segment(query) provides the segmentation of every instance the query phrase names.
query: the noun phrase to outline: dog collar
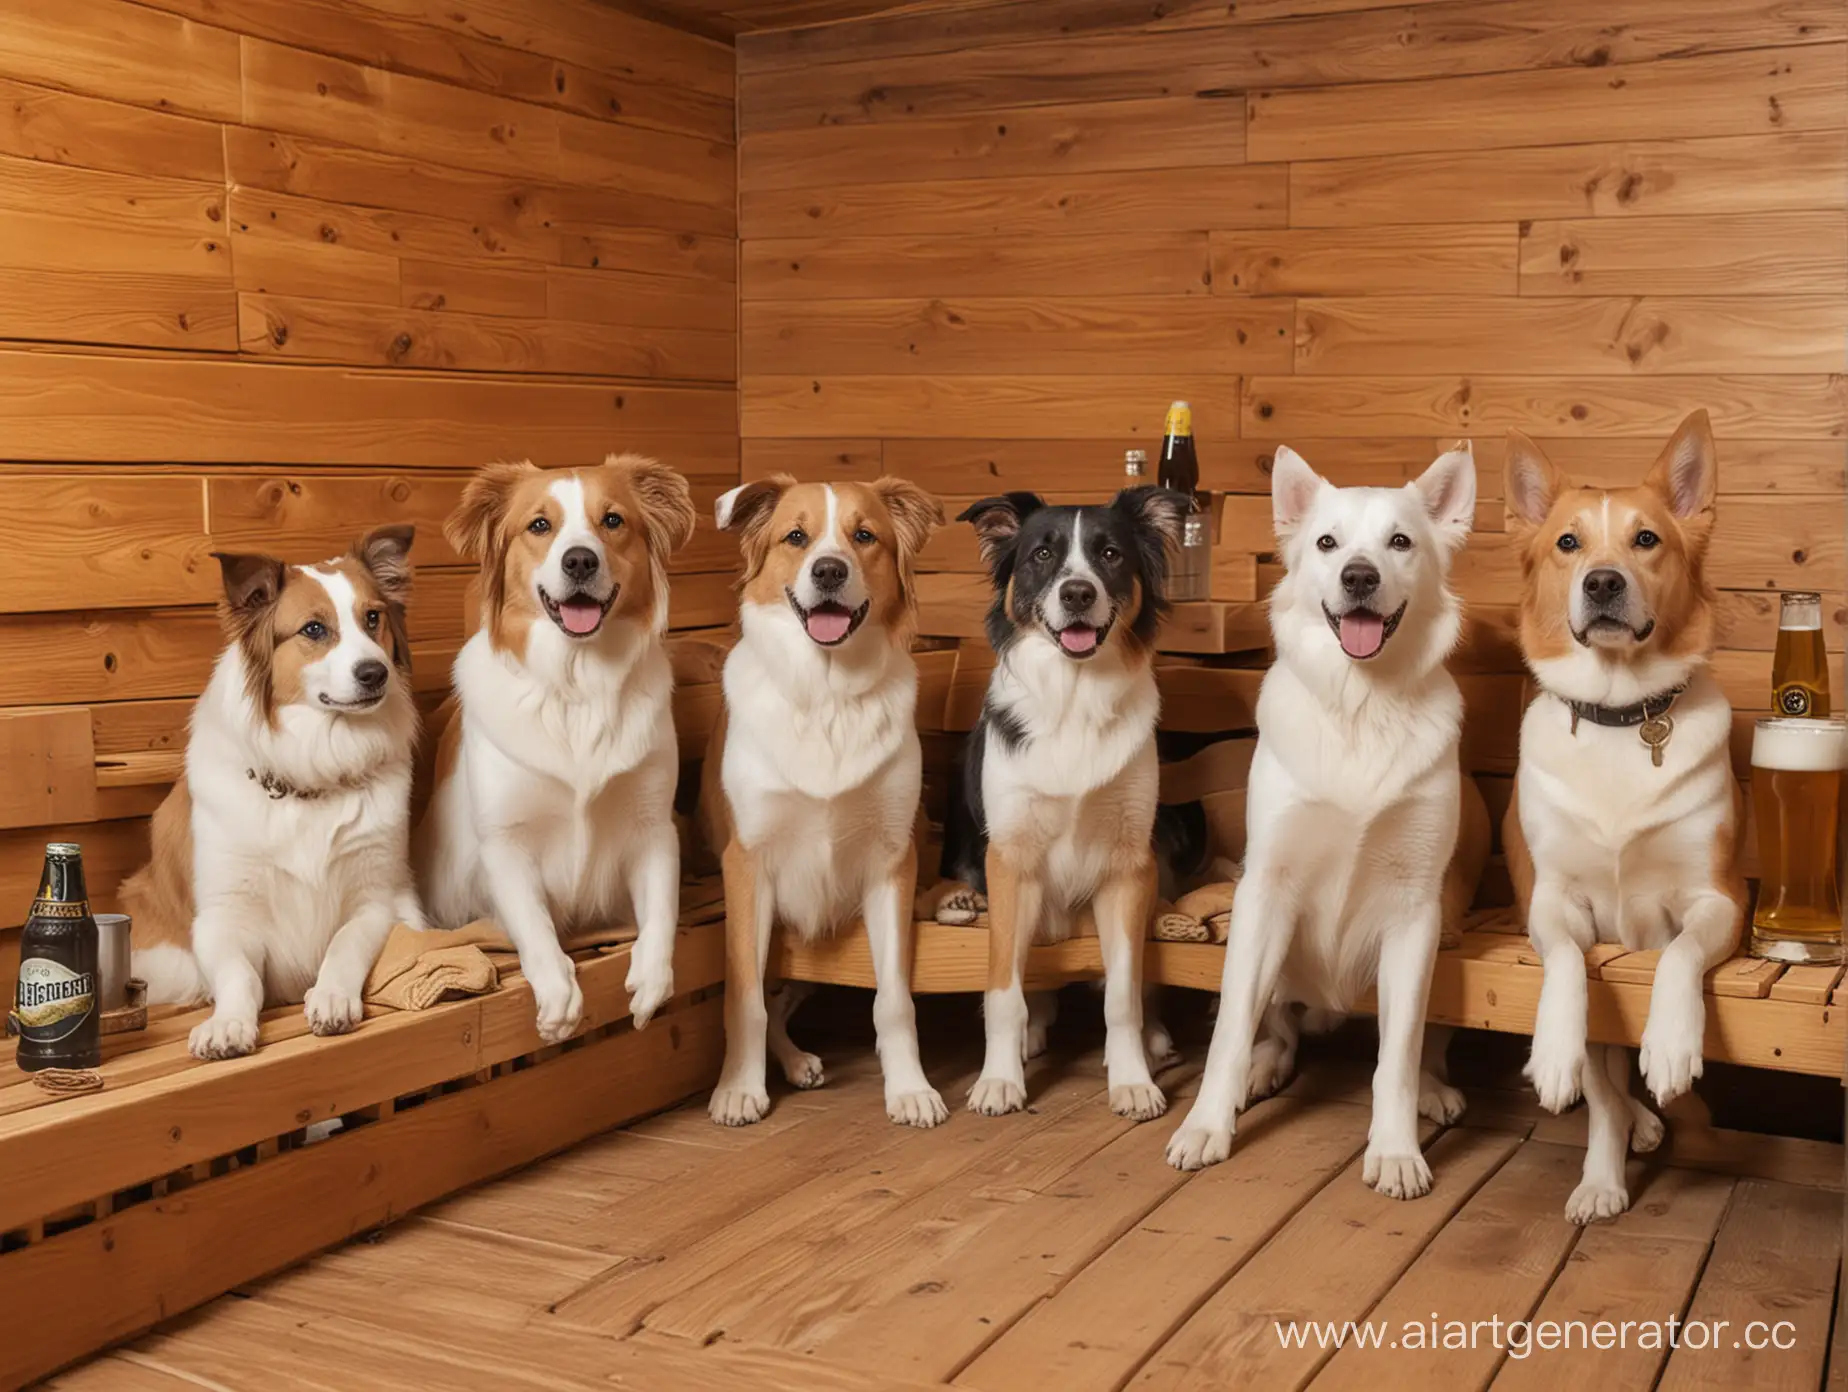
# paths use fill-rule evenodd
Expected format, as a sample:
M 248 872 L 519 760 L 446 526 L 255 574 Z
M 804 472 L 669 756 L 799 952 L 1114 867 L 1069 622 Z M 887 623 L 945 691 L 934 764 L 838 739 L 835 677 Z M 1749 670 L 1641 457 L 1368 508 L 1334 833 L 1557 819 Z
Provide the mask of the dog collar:
M 246 768 L 247 778 L 257 783 L 272 802 L 292 797 L 303 800 L 312 800 L 336 792 L 361 790 L 371 782 L 370 778 L 342 778 L 329 787 L 301 787 L 290 782 L 272 771 L 259 771 L 253 768 Z
M 1652 767 L 1663 767 L 1665 748 L 1674 732 L 1674 721 L 1669 711 L 1687 687 L 1678 686 L 1629 706 L 1611 707 L 1590 703 L 1566 700 L 1571 712 L 1571 733 L 1575 738 L 1580 719 L 1587 719 L 1600 726 L 1637 728 L 1640 740 L 1650 753 Z
M 1605 727 L 1633 727 L 1665 717 L 1678 698 L 1687 688 L 1683 685 L 1649 697 L 1632 705 L 1613 707 L 1559 697 L 1571 710 L 1573 735 L 1581 719 Z

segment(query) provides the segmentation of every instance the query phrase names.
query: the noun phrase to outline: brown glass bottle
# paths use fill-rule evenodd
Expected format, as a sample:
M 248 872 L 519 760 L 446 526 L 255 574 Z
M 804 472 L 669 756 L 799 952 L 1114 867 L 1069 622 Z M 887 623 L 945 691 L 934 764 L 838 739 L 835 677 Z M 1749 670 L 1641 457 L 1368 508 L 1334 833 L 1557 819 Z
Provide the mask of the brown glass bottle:
M 1193 433 L 1190 404 L 1185 401 L 1175 401 L 1170 406 L 1166 419 L 1157 480 L 1161 486 L 1186 494 L 1191 500 L 1198 489 L 1200 473 Z
M 47 845 L 41 884 L 22 932 L 14 1024 L 20 1037 L 16 1057 L 21 1069 L 32 1072 L 48 1068 L 94 1068 L 101 1063 L 101 1028 L 97 928 L 88 900 L 80 847 L 72 842 Z

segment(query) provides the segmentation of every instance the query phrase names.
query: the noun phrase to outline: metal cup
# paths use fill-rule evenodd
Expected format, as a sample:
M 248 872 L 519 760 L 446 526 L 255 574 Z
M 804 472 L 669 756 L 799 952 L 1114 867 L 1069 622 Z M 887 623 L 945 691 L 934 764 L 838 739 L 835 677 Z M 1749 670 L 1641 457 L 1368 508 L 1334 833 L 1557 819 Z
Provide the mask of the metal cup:
M 98 955 L 102 1008 L 106 1011 L 123 1009 L 127 1004 L 127 983 L 131 975 L 130 916 L 124 913 L 94 914 L 98 930 Z

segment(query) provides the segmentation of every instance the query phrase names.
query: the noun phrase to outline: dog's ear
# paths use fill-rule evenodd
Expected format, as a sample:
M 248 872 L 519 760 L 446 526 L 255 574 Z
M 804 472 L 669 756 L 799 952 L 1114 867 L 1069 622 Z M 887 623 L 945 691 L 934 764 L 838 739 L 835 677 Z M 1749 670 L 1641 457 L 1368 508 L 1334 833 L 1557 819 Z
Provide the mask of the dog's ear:
M 1473 520 L 1477 489 L 1477 477 L 1471 442 L 1466 440 L 1441 455 L 1424 471 L 1412 485 L 1420 495 L 1424 506 L 1440 536 L 1451 547 L 1460 546 L 1468 536 Z
M 413 571 L 408 557 L 416 534 L 414 527 L 405 523 L 376 528 L 353 546 L 352 554 L 371 575 L 383 599 L 401 606 L 408 602 L 411 592 Z
M 604 465 L 620 469 L 626 474 L 643 512 L 643 523 L 651 552 L 664 557 L 670 555 L 691 540 L 696 525 L 697 515 L 687 480 L 677 471 L 653 459 L 637 455 L 607 455 Z
M 1191 500 L 1183 493 L 1163 487 L 1144 485 L 1122 490 L 1113 498 L 1112 508 L 1128 516 L 1139 529 L 1150 532 L 1171 545 L 1180 545 L 1183 523 L 1192 506 Z
M 993 571 L 1008 554 L 1026 517 L 1046 505 L 1036 493 L 1016 491 L 978 501 L 959 514 L 956 520 L 970 522 L 976 532 L 983 559 Z
M 1309 512 L 1321 490 L 1328 485 L 1299 454 L 1286 445 L 1279 445 L 1273 453 L 1271 473 L 1274 528 L 1280 539 L 1290 537 Z
M 223 612 L 229 628 L 241 632 L 276 603 L 283 583 L 285 566 L 282 561 L 260 554 L 213 552 L 213 556 L 220 563 L 224 592 Z
M 1687 520 L 1712 512 L 1717 488 L 1717 451 L 1707 410 L 1701 409 L 1690 414 L 1680 425 L 1644 479 L 1644 485 L 1654 490 L 1667 501 L 1677 519 Z
M 714 507 L 715 523 L 720 530 L 738 530 L 748 534 L 753 528 L 767 522 L 784 493 L 796 484 L 794 477 L 783 472 L 743 484 L 724 493 L 716 501 Z
M 411 654 L 406 617 L 406 608 L 412 591 L 413 571 L 409 557 L 415 534 L 414 527 L 406 523 L 376 528 L 355 544 L 351 554 L 368 572 L 386 605 L 386 621 L 392 641 L 391 654 L 395 665 L 406 671 L 410 670 Z
M 763 566 L 768 548 L 767 529 L 785 492 L 796 485 L 794 477 L 784 472 L 740 485 L 720 496 L 714 504 L 715 522 L 719 529 L 739 532 L 744 566 L 738 582 L 741 588 L 757 577 Z
M 478 562 L 486 560 L 493 550 L 495 536 L 515 488 L 541 470 L 529 461 L 501 461 L 482 467 L 466 482 L 458 508 L 445 520 L 444 535 L 454 549 L 466 559 Z
M 1554 502 L 1565 487 L 1565 478 L 1535 442 L 1520 431 L 1511 429 L 1507 434 L 1504 496 L 1507 508 L 1514 518 L 1531 526 L 1537 526 L 1544 521 Z
M 884 504 L 894 521 L 901 550 L 906 556 L 915 557 L 926 545 L 933 530 L 945 524 L 945 515 L 938 499 L 914 483 L 897 477 L 885 476 L 872 483 L 871 488 Z

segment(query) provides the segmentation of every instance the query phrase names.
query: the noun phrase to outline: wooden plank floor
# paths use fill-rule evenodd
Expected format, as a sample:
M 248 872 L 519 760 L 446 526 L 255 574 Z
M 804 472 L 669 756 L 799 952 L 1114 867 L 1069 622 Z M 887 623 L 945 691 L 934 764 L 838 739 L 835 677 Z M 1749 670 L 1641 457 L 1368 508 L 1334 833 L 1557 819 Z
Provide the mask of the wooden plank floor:
M 711 1127 L 700 1099 L 428 1208 L 413 1218 L 242 1290 L 53 1380 L 59 1390 L 629 1388 L 658 1392 L 858 1392 L 951 1385 L 976 1391 L 1259 1388 L 1822 1387 L 1843 1228 L 1840 1148 L 1805 1141 L 1773 1147 L 1710 1129 L 1631 1167 L 1634 1208 L 1615 1223 L 1581 1231 L 1560 1216 L 1582 1161 L 1583 1116 L 1545 1117 L 1517 1090 L 1478 1089 L 1461 1124 L 1426 1131 L 1437 1186 L 1427 1199 L 1403 1204 L 1377 1197 L 1359 1178 L 1368 1120 L 1365 1068 L 1336 1058 L 1312 1061 L 1285 1093 L 1248 1113 L 1229 1163 L 1184 1177 L 1161 1161 L 1173 1119 L 1135 1127 L 1107 1111 L 1096 1040 L 1082 1020 L 1061 1025 L 1052 1053 L 1030 1066 L 1031 1112 L 995 1121 L 960 1112 L 935 1132 L 902 1131 L 884 1121 L 876 1060 L 861 1031 L 820 1041 L 831 1075 L 822 1090 L 778 1094 L 768 1121 L 736 1132 Z M 925 1052 L 943 1092 L 959 1101 L 977 1067 L 979 1024 L 967 1000 L 927 1006 Z M 1380 1349 L 1279 1337 L 1278 1321 L 1385 1321 Z M 1674 1349 L 1654 1345 L 1670 1319 L 1728 1323 Z M 1546 1325 L 1511 1353 L 1510 1321 L 1554 1321 L 1571 1348 L 1547 1347 Z M 1163 1079 L 1182 1106 L 1198 1075 L 1184 1064 Z M 1783 1348 L 1748 1348 L 1781 1320 Z

